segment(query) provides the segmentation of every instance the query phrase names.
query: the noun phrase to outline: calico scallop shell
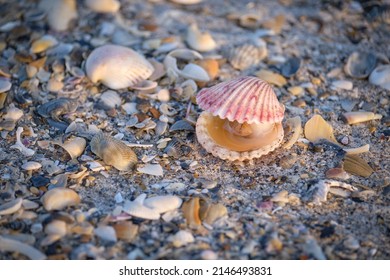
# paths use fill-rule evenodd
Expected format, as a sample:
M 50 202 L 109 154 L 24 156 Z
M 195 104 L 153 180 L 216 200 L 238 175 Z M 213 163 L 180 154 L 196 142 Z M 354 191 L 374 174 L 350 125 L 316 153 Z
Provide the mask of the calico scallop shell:
M 130 171 L 137 161 L 137 157 L 130 147 L 121 141 L 117 139 L 102 133 L 97 133 L 92 139 L 90 144 L 92 152 L 98 156 L 103 160 L 105 164 L 110 165 L 121 171 Z
M 224 82 L 208 89 L 204 89 L 197 95 L 197 101 L 200 107 L 206 111 L 199 116 L 196 126 L 196 133 L 199 143 L 209 152 L 222 159 L 242 161 L 260 157 L 274 150 L 281 144 L 284 134 L 283 128 L 281 122 L 284 116 L 284 106 L 279 103 L 275 94 L 269 84 L 255 77 L 241 77 L 230 81 Z
M 223 82 L 212 87 L 201 90 L 196 97 L 198 105 L 204 110 L 210 112 L 213 116 L 217 116 L 223 119 L 227 119 L 232 122 L 235 121 L 242 123 L 246 122 L 249 124 L 280 123 L 284 116 L 284 106 L 280 104 L 271 86 L 266 82 L 254 77 L 245 76 L 237 78 L 229 81 Z
M 148 60 L 146 60 L 144 56 L 129 48 L 117 45 L 104 45 L 92 51 L 86 61 L 86 73 L 90 80 L 94 83 L 100 82 L 112 89 L 121 89 L 133 86 L 143 81 L 152 75 L 154 69 Z

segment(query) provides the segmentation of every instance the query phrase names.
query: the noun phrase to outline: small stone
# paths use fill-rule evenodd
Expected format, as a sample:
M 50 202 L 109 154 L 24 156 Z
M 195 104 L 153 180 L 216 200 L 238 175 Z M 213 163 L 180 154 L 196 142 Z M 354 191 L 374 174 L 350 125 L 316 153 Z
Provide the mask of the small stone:
M 353 237 L 350 236 L 349 238 L 348 236 L 346 240 L 344 240 L 343 244 L 347 249 L 354 250 L 358 250 L 360 247 L 359 241 Z
M 94 229 L 94 234 L 100 238 L 106 241 L 113 242 L 117 242 L 117 238 L 115 229 L 113 227 L 109 226 L 104 226 L 102 225 Z
M 304 89 L 302 87 L 298 86 L 292 86 L 294 87 L 289 87 L 288 90 L 291 94 L 295 96 L 299 96 L 304 94 Z
M 285 86 L 283 85 L 287 84 L 287 80 L 281 75 L 271 71 L 262 69 L 262 70 L 259 71 L 255 73 L 256 76 L 261 79 L 267 82 L 277 86 L 280 87 Z
M 193 237 L 192 233 L 189 232 L 184 230 L 181 230 L 176 233 L 176 234 L 169 237 L 168 239 L 171 243 L 172 241 L 173 246 L 177 248 L 184 246 L 195 241 L 194 237 Z
M 57 80 L 57 79 L 52 78 L 48 81 L 46 89 L 51 92 L 55 92 L 54 93 L 61 91 L 64 86 L 63 82 Z
M 123 202 L 124 201 L 121 193 L 117 193 L 114 198 L 115 198 L 115 202 L 118 204 Z
M 332 82 L 332 86 L 336 88 L 348 90 L 352 90 L 353 88 L 353 83 L 351 81 L 345 80 L 337 80 Z
M 205 250 L 203 251 L 202 251 L 200 255 L 201 259 L 206 260 L 214 260 L 218 259 L 218 254 L 211 250 Z

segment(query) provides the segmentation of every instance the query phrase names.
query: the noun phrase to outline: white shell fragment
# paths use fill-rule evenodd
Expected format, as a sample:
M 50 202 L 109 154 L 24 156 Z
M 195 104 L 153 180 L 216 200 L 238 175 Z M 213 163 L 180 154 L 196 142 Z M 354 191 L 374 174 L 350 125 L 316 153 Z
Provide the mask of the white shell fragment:
M 39 7 L 46 12 L 48 23 L 51 29 L 58 31 L 63 31 L 68 29 L 70 22 L 78 17 L 77 9 L 76 4 L 76 0 L 41 0 Z
M 161 166 L 162 165 L 156 164 L 144 164 L 146 165 L 142 167 L 138 167 L 137 170 L 138 172 L 151 175 L 158 176 L 163 176 L 163 170 Z
M 346 90 L 352 90 L 353 88 L 353 83 L 351 81 L 345 80 L 337 80 L 332 82 L 332 87 Z
M 117 92 L 111 90 L 107 90 L 109 91 L 106 91 L 101 95 L 99 104 L 103 109 L 107 110 L 115 108 L 118 108 L 121 104 L 121 98 Z
M 23 128 L 19 126 L 16 132 L 16 136 L 17 140 L 16 139 L 16 144 L 11 146 L 10 148 L 12 149 L 16 149 L 20 151 L 24 156 L 29 156 L 27 157 L 34 155 L 35 151 L 24 146 L 22 142 L 21 141 L 21 133 L 23 132 Z
M 129 48 L 117 45 L 104 45 L 92 51 L 86 61 L 86 73 L 90 80 L 94 83 L 100 82 L 112 89 L 123 89 L 137 84 L 151 76 L 154 71 L 153 67 L 147 59 L 142 55 Z
M 195 241 L 194 237 L 193 237 L 192 233 L 189 232 L 184 230 L 181 230 L 176 233 L 176 234 L 169 237 L 168 239 L 171 243 L 172 241 L 173 246 L 177 248 L 184 246 Z
M 33 247 L 29 245 L 16 240 L 11 239 L 0 236 L 0 251 L 12 252 L 16 252 L 26 256 L 30 259 L 35 260 L 42 260 L 47 259 L 47 256 Z
M 197 25 L 195 24 L 191 24 L 187 31 L 186 41 L 191 48 L 201 52 L 206 52 L 211 51 L 215 49 L 217 45 L 210 33 L 207 32 L 203 33 L 199 30 Z
M 164 196 L 156 196 L 145 199 L 144 204 L 146 206 L 153 209 L 159 213 L 160 214 L 176 209 L 180 207 L 182 203 L 182 199 L 180 197 L 171 195 L 168 195 Z
M 29 161 L 27 162 L 22 165 L 22 169 L 29 171 L 40 169 L 43 166 L 39 163 L 34 161 Z
M 261 41 L 265 43 L 257 45 L 250 44 L 246 44 L 233 48 L 229 49 L 228 54 L 227 52 L 227 57 L 231 65 L 236 69 L 240 70 L 244 70 L 250 67 L 258 65 L 267 55 L 268 53 L 267 49 L 266 44 L 262 39 Z
M 338 188 L 342 188 L 351 192 L 358 190 L 353 186 L 352 185 L 337 181 L 333 180 L 320 180 L 319 182 L 312 186 L 311 187 L 310 192 L 312 197 L 311 198 L 312 203 L 319 205 L 323 202 L 327 201 L 327 195 L 331 190 L 331 188 L 338 187 Z M 331 193 L 337 194 L 341 194 L 341 192 L 339 193 L 331 191 L 333 192 Z M 343 191 L 342 196 L 344 196 L 345 195 Z
M 385 89 L 390 90 L 390 65 L 381 65 L 374 69 L 374 71 L 370 74 L 369 78 L 369 82 L 372 84 L 377 85 Z
M 86 0 L 85 3 L 88 8 L 95 12 L 102 13 L 113 13 L 117 12 L 120 8 L 120 2 L 116 0 Z
M 154 209 L 147 207 L 144 205 L 144 201 L 146 197 L 146 194 L 140 194 L 142 195 L 138 196 L 135 200 L 131 201 L 128 200 L 124 202 L 123 211 L 132 216 L 144 219 L 155 220 L 160 218 L 160 215 L 158 211 Z

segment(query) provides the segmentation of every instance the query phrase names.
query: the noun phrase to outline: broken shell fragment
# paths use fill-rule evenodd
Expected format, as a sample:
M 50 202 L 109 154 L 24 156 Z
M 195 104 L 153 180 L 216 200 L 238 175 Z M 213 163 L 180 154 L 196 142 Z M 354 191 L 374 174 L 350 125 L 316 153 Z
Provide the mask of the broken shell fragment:
M 127 171 L 131 170 L 133 166 L 137 163 L 137 157 L 133 150 L 129 147 L 123 142 L 113 137 L 106 135 L 102 133 L 97 133 L 92 139 L 90 143 L 91 151 L 103 160 L 105 164 L 110 165 L 121 171 Z
M 91 10 L 95 12 L 102 13 L 113 13 L 117 12 L 120 8 L 120 2 L 116 0 L 86 0 L 85 3 L 87 7 Z
M 196 126 L 196 134 L 201 145 L 210 153 L 223 159 L 244 161 L 267 154 L 277 148 L 280 144 L 283 138 L 284 134 L 281 122 L 284 116 L 284 106 L 280 104 L 273 90 L 269 84 L 255 77 L 241 77 L 229 81 L 218 84 L 212 87 L 201 90 L 197 96 L 197 102 L 200 107 L 205 110 L 199 117 Z
M 22 169 L 29 171 L 40 169 L 43 166 L 39 163 L 34 161 L 29 161 L 27 162 L 22 165 Z
M 375 67 L 377 62 L 377 59 L 375 55 L 371 53 L 363 52 L 353 52 L 349 57 L 346 64 L 343 70 L 347 73 L 346 74 L 354 78 L 358 78 L 360 79 L 368 77 Z
M 164 196 L 158 196 L 152 197 L 145 199 L 144 204 L 145 206 L 153 209 L 159 213 L 160 214 L 176 209 L 180 207 L 182 203 L 182 199 L 180 197 L 171 195 L 166 195 Z
M 351 155 L 347 154 L 344 159 L 343 166 L 344 170 L 354 175 L 365 177 L 369 177 L 374 171 L 368 164 L 365 160 L 356 155 Z
M 61 210 L 69 206 L 71 206 L 76 205 L 80 203 L 80 198 L 78 194 L 74 191 L 72 189 L 62 188 L 53 188 L 45 193 L 42 198 L 42 202 L 44 207 L 47 211 L 57 210 Z
M 306 139 L 314 143 L 320 141 L 321 139 L 325 139 L 337 144 L 339 144 L 338 143 L 333 133 L 333 127 L 329 124 L 319 115 L 314 115 L 311 119 L 307 121 L 304 128 L 304 132 Z
M 155 220 L 159 219 L 160 215 L 158 211 L 152 208 L 147 207 L 144 205 L 144 201 L 146 197 L 146 194 L 140 194 L 135 200 L 131 201 L 127 200 L 124 204 L 123 209 L 124 212 L 132 216 L 144 219 Z
M 99 47 L 91 52 L 86 61 L 86 73 L 90 80 L 94 83 L 100 82 L 112 89 L 123 89 L 137 84 L 151 76 L 154 71 L 153 67 L 147 59 L 142 55 L 129 48 L 117 45 L 106 45 Z
M 207 52 L 215 49 L 217 45 L 210 33 L 207 32 L 203 33 L 199 30 L 197 25 L 195 24 L 191 24 L 187 31 L 186 41 L 191 48 L 201 52 Z
M 370 74 L 369 78 L 369 82 L 372 84 L 377 85 L 385 89 L 390 90 L 390 65 L 381 65 L 374 69 L 372 73 Z
M 382 117 L 382 115 L 373 113 L 374 112 L 358 111 L 354 111 L 352 112 L 348 112 L 344 113 L 341 117 L 344 122 L 348 124 L 354 124 L 358 123 L 363 122 L 374 120 L 380 120 Z
M 80 156 L 84 151 L 86 147 L 86 141 L 84 138 L 78 137 L 76 137 L 74 138 L 66 141 L 62 144 L 58 144 L 66 151 L 67 151 L 72 160 Z
M 77 9 L 76 4 L 76 0 L 42 0 L 39 5 L 40 8 L 46 12 L 48 23 L 51 29 L 58 31 L 63 31 L 68 29 L 70 22 L 78 17 Z
M 197 4 L 203 1 L 204 0 L 170 0 L 170 1 L 178 4 L 187 5 Z

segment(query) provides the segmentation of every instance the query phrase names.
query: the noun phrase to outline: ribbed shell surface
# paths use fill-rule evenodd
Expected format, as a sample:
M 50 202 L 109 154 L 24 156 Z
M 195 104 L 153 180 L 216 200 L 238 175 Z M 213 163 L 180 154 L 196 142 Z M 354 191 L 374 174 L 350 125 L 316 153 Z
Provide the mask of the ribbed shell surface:
M 231 121 L 236 121 L 240 123 L 277 123 L 281 122 L 284 116 L 284 106 L 280 104 L 275 93 L 270 85 L 266 82 L 255 77 L 246 76 L 238 78 L 218 84 L 210 88 L 202 89 L 197 96 L 197 102 L 201 109 L 209 112 L 213 115 Z
M 116 45 L 104 45 L 92 51 L 86 62 L 86 72 L 91 81 L 95 83 L 100 81 L 102 83 L 106 86 L 112 89 L 121 89 L 133 86 L 150 77 L 154 70 L 153 66 L 146 60 L 144 56 L 129 48 Z

